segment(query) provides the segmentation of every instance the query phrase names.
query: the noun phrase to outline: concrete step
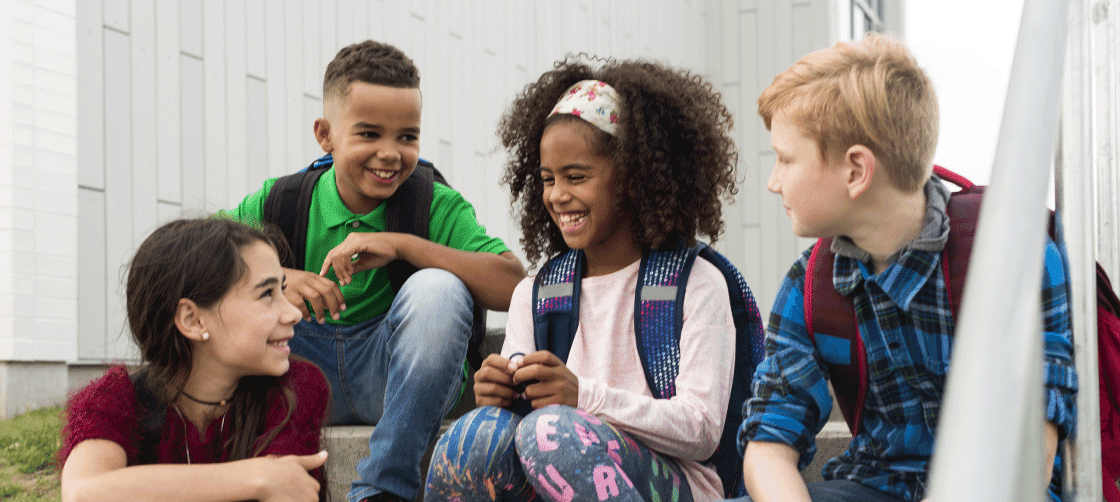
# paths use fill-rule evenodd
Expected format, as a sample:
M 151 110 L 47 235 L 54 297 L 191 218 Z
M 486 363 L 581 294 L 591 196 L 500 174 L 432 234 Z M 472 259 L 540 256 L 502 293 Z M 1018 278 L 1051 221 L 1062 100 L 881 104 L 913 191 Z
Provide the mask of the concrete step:
M 816 482 L 823 481 L 820 470 L 827 461 L 844 453 L 847 449 L 851 440 L 851 435 L 846 423 L 841 419 L 840 421 L 830 420 L 816 437 L 816 442 L 818 450 L 813 460 L 806 468 L 801 471 L 801 475 L 806 482 Z

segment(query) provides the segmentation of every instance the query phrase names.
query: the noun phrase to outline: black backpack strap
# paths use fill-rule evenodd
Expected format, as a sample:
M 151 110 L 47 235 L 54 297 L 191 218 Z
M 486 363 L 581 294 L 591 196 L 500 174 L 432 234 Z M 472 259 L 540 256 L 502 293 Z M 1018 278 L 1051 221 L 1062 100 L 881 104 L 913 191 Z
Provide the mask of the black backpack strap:
M 429 240 L 430 214 L 434 193 L 434 166 L 426 161 L 420 161 L 413 172 L 386 201 L 386 231 L 405 233 L 417 236 Z M 395 260 L 387 265 L 387 271 L 394 293 L 398 292 L 408 278 L 419 269 L 405 260 Z
M 583 252 L 579 250 L 571 250 L 550 260 L 538 271 L 534 284 L 532 305 L 536 346 L 538 350 L 547 350 L 553 353 L 562 361 L 566 362 L 579 322 L 580 285 L 584 266 Z
M 290 175 L 280 177 L 271 188 L 266 198 L 262 214 L 262 221 L 276 225 L 283 233 L 289 244 L 291 255 L 281 257 L 282 265 L 288 268 L 303 270 L 305 263 L 307 228 L 311 201 L 314 188 L 319 179 L 333 163 L 331 155 L 328 154 L 314 162 L 304 170 Z
M 151 389 L 147 378 L 149 370 L 145 368 L 130 375 L 130 377 L 137 400 L 136 414 L 138 418 L 139 438 L 137 462 L 142 465 L 153 464 L 157 462 L 157 449 L 160 439 L 167 408 L 158 395 Z
M 414 171 L 386 202 L 386 230 L 392 232 L 408 233 L 429 240 L 430 232 L 431 207 L 434 196 L 434 182 L 449 186 L 445 178 L 431 162 L 420 158 Z M 483 358 L 479 348 L 486 333 L 486 309 L 474 302 L 472 324 L 467 355 L 468 363 L 475 368 L 480 368 Z M 409 262 L 402 260 L 396 260 L 385 266 L 394 294 L 398 293 L 403 284 L 418 269 Z

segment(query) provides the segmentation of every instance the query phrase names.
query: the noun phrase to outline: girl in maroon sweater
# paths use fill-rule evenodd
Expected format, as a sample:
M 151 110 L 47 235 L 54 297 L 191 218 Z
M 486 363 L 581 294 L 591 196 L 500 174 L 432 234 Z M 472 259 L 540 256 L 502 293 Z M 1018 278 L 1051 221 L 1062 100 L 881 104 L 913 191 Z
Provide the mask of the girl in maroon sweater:
M 284 277 L 275 247 L 262 232 L 225 218 L 172 221 L 158 229 L 142 243 L 130 265 L 126 287 L 128 322 L 144 362 L 140 370 L 130 375 L 123 367 L 115 367 L 75 395 L 70 401 L 59 459 L 62 469 L 62 499 L 66 501 L 108 500 L 155 501 L 320 501 L 326 492 L 322 467 L 327 453 L 319 449 L 320 430 L 330 392 L 323 374 L 309 363 L 289 359 L 288 341 L 301 314 L 283 295 Z

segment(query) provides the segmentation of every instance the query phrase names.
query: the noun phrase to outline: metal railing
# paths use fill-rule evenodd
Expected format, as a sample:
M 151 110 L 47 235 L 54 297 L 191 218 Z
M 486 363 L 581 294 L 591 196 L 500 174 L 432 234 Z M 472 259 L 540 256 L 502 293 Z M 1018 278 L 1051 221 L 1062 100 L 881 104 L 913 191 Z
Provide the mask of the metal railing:
M 1043 405 L 1040 289 L 1046 233 L 1046 197 L 1059 120 L 1068 13 L 1068 2 L 1051 0 L 1027 0 L 1024 6 L 990 185 L 985 194 L 960 315 L 930 475 L 930 500 L 943 501 L 977 500 L 997 502 L 1042 501 L 1050 472 L 1043 464 Z

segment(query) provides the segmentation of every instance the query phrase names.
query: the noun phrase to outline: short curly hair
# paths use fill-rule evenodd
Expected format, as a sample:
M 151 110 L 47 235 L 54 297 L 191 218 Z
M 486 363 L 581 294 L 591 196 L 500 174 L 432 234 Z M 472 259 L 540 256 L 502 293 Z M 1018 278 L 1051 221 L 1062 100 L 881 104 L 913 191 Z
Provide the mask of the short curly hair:
M 418 88 L 420 83 L 419 71 L 411 59 L 395 46 L 370 40 L 343 47 L 328 65 L 324 74 L 323 93 L 324 100 L 333 97 L 345 97 L 349 89 L 349 85 L 355 81 L 397 88 Z
M 715 242 L 723 231 L 722 198 L 730 202 L 735 193 L 737 150 L 730 133 L 734 120 L 711 83 L 687 71 L 644 60 L 606 60 L 571 54 L 524 88 L 501 119 L 498 132 L 503 146 L 511 153 L 501 182 L 509 186 L 515 211 L 519 212 L 523 246 L 530 264 L 568 250 L 559 228 L 552 220 L 542 200 L 543 187 L 540 172 L 540 142 L 546 127 L 554 121 L 547 116 L 567 88 L 582 80 L 600 80 L 612 86 L 618 93 L 622 104 L 618 119 L 618 135 L 594 147 L 611 157 L 618 177 L 618 203 L 634 217 L 630 224 L 637 245 L 643 249 L 666 249 L 682 241 L 692 246 L 698 233 Z M 594 69 L 588 63 L 602 63 Z

